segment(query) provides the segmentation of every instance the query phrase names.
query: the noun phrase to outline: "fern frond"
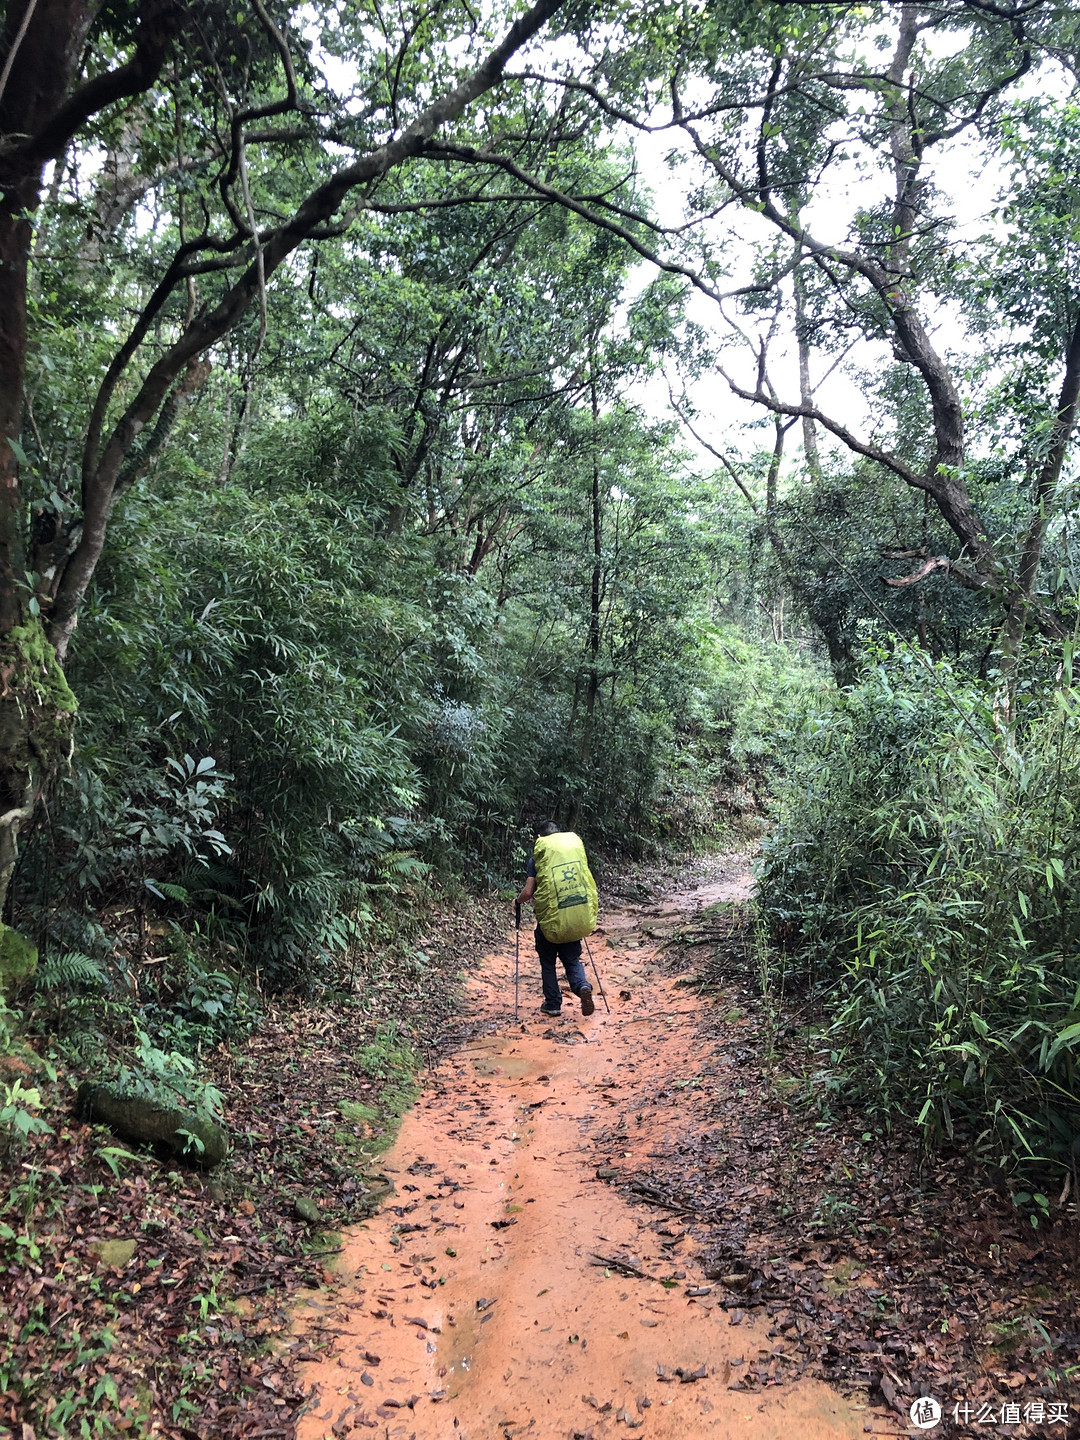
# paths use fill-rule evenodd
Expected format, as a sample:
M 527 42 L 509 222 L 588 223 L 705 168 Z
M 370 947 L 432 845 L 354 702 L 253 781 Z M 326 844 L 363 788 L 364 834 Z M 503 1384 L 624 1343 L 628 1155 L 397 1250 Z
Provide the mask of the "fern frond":
M 73 951 L 49 956 L 38 965 L 35 978 L 38 988 L 55 993 L 74 990 L 78 988 L 101 989 L 107 985 L 108 976 L 99 962 L 80 952 Z
M 412 851 L 390 851 L 379 857 L 374 867 L 377 872 L 385 876 L 402 876 L 417 877 L 427 874 L 430 868 L 426 863 L 418 859 Z

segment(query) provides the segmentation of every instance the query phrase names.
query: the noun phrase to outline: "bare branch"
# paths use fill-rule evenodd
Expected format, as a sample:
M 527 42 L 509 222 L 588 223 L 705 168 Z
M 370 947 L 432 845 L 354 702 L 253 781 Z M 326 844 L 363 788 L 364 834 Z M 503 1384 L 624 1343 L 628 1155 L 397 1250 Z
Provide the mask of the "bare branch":
M 862 441 L 844 426 L 814 406 L 786 403 L 760 389 L 749 391 L 740 386 L 721 368 L 720 372 L 734 394 L 741 398 L 763 406 L 776 414 L 796 418 L 804 417 L 814 420 L 843 442 L 852 451 L 877 462 L 897 475 L 913 488 L 930 489 L 925 476 L 914 470 L 898 458 L 873 443 Z

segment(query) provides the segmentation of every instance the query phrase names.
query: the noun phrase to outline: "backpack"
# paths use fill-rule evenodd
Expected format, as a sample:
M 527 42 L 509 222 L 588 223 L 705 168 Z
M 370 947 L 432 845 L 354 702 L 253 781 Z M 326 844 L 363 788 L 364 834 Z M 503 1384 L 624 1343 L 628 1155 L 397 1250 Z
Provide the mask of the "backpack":
M 574 832 L 561 832 L 554 835 L 538 837 L 534 849 L 536 884 L 534 904 L 537 921 L 545 938 L 555 945 L 582 940 L 594 931 L 598 916 L 598 898 L 596 885 L 589 868 L 583 843 Z

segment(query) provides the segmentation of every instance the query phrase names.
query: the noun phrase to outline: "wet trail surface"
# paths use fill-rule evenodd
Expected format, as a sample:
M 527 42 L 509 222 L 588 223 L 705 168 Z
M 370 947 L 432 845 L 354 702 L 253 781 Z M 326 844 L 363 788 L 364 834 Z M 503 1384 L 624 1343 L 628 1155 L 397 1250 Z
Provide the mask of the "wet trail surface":
M 646 914 L 668 926 L 691 923 L 708 905 L 745 898 L 750 879 L 741 860 L 721 882 L 670 897 L 659 905 L 608 912 L 591 943 L 611 1006 L 583 1019 L 570 995 L 558 1020 L 539 1015 L 539 969 L 524 913 L 521 935 L 521 1024 L 512 1022 L 514 948 L 489 956 L 469 982 L 477 1019 L 490 1019 L 491 1032 L 447 1057 L 432 1073 L 385 1161 L 397 1193 L 378 1216 L 346 1236 L 337 1297 L 311 1296 L 296 1316 L 297 1333 L 335 1338 L 334 1354 L 305 1366 L 312 1397 L 297 1427 L 298 1440 L 369 1434 L 414 1440 L 485 1440 L 489 1437 L 608 1437 L 640 1429 L 643 1436 L 829 1440 L 863 1435 L 866 1412 L 822 1382 L 806 1378 L 759 1394 L 738 1389 L 739 1375 L 772 1348 L 765 1321 L 718 1304 L 718 1289 L 682 1251 L 688 1242 L 678 1214 L 627 1203 L 598 1173 L 592 1134 L 617 1122 L 619 1164 L 647 1168 L 650 1148 L 694 1127 L 700 1092 L 686 1084 L 699 1066 L 701 1000 L 658 969 Z

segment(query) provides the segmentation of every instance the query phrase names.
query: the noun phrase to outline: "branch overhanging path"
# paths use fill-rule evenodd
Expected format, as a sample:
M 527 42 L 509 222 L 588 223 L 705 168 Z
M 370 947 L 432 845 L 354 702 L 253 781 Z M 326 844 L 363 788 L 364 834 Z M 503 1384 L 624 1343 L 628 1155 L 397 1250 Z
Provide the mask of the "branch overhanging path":
M 76 545 L 63 571 L 49 619 L 48 633 L 61 659 L 65 655 L 82 601 L 102 550 L 118 474 L 138 435 L 154 416 L 185 370 L 209 348 L 231 330 L 277 268 L 317 229 L 331 220 L 354 189 L 379 178 L 421 152 L 436 132 L 500 82 L 507 63 L 560 9 L 564 0 L 538 0 L 508 31 L 484 62 L 453 89 L 430 104 L 402 133 L 334 173 L 304 200 L 289 221 L 256 240 L 250 265 L 208 314 L 198 317 L 151 368 L 105 442 L 100 438 L 110 391 L 100 399 L 87 441 L 83 467 L 83 508 Z M 170 291 L 181 275 L 178 267 L 168 278 Z

